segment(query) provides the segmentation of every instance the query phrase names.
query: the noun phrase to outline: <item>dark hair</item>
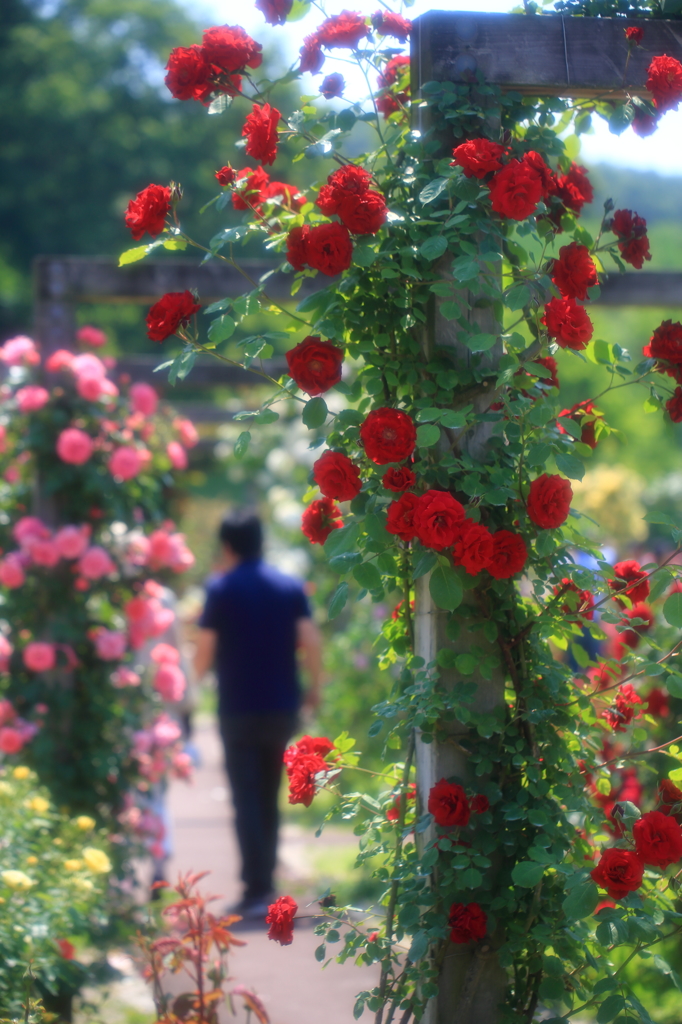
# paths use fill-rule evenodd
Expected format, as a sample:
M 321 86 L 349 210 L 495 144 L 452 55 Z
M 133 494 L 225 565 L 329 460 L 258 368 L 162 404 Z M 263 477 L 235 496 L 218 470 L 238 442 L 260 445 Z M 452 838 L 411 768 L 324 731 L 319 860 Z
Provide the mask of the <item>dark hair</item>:
M 257 514 L 250 510 L 243 509 L 227 514 L 221 524 L 219 532 L 220 541 L 224 544 L 228 544 L 238 557 L 246 559 L 259 557 L 262 552 L 263 533 L 261 522 Z

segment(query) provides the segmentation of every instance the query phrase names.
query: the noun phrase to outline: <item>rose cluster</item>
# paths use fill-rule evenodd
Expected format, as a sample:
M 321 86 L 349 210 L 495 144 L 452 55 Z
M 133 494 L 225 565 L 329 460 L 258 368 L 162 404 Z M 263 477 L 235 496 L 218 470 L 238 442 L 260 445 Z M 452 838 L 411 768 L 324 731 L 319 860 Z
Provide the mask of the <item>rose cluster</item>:
M 176 48 L 171 51 L 166 67 L 165 83 L 174 98 L 181 100 L 195 99 L 207 106 L 216 94 L 234 95 L 241 91 L 242 76 L 247 70 L 259 67 L 262 62 L 262 45 L 255 42 L 241 27 L 224 25 L 207 29 L 203 32 L 202 44 Z
M 137 764 L 139 772 L 144 781 L 138 784 L 138 789 L 145 790 L 150 785 L 159 781 L 169 773 L 179 778 L 187 778 L 191 770 L 191 757 L 182 751 L 180 740 L 182 734 L 179 725 L 164 712 L 156 717 L 149 726 L 136 732 L 133 737 L 132 755 Z
M 632 826 L 632 845 L 620 845 L 604 850 L 597 865 L 591 872 L 592 879 L 614 900 L 620 900 L 641 887 L 646 866 L 664 870 L 682 859 L 682 829 L 673 816 L 659 809 L 643 814 Z
M 300 804 L 309 807 L 320 787 L 320 778 L 331 769 L 326 757 L 335 749 L 332 741 L 325 737 L 313 737 L 306 735 L 285 751 L 284 762 L 289 784 L 289 804 Z

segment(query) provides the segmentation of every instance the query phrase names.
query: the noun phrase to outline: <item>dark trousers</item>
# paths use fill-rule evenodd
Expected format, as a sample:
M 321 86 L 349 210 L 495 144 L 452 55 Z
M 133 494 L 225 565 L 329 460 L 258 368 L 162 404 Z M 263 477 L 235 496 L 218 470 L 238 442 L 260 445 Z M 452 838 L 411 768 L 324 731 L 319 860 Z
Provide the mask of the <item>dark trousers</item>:
M 273 891 L 273 876 L 276 864 L 279 820 L 278 795 L 283 765 L 283 754 L 297 727 L 297 715 L 293 713 L 257 715 L 221 716 L 220 726 L 225 752 L 226 769 L 232 792 L 235 815 L 236 832 L 242 860 L 242 879 L 245 885 L 245 898 L 259 898 Z

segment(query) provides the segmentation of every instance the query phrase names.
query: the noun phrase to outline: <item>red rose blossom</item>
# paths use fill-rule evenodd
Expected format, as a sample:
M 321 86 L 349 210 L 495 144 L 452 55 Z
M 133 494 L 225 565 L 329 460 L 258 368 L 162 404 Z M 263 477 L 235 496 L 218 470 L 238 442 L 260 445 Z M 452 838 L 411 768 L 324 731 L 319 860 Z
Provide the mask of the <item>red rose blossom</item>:
M 402 492 L 411 489 L 416 482 L 416 476 L 414 472 L 406 466 L 398 468 L 389 468 L 384 475 L 382 479 L 382 483 L 385 488 L 394 492 Z
M 346 226 L 336 223 L 318 225 L 313 227 L 306 225 L 291 229 L 287 239 L 287 259 L 295 270 L 302 270 L 306 264 L 328 276 L 336 276 L 351 265 L 353 246 Z
M 369 190 L 361 195 L 349 195 L 340 203 L 336 212 L 342 223 L 351 233 L 361 235 L 376 234 L 386 220 L 388 212 L 384 197 L 380 192 Z
M 568 598 L 561 606 L 561 611 L 572 621 L 581 618 L 587 620 L 592 620 L 594 615 L 594 596 L 590 591 L 581 589 L 570 578 L 563 578 L 558 586 L 554 586 L 554 594 Z
M 454 544 L 458 537 L 465 520 L 465 512 L 463 506 L 447 491 L 429 490 L 420 496 L 413 519 L 416 535 L 423 545 L 439 551 Z
M 665 407 L 669 415 L 672 422 L 677 423 L 682 422 L 682 387 L 677 387 L 672 395 L 665 403 Z
M 314 501 L 305 509 L 302 515 L 301 527 L 304 534 L 312 543 L 324 544 L 330 533 L 335 529 L 341 528 L 342 524 L 340 517 L 341 511 L 332 498 L 325 497 Z
M 558 376 L 558 368 L 556 360 L 553 356 L 546 356 L 535 359 L 534 362 L 543 366 L 550 372 L 551 376 L 548 378 L 542 378 L 543 383 L 547 386 L 551 386 L 560 389 L 560 384 Z
M 682 97 L 682 64 L 674 58 L 666 55 L 654 56 L 649 66 L 646 87 L 652 94 L 654 105 L 659 113 L 671 110 L 676 110 Z
M 505 152 L 505 147 L 486 138 L 470 139 L 453 149 L 453 159 L 451 166 L 461 166 L 465 176 L 482 179 L 488 174 L 502 169 L 501 159 Z
M 242 70 L 246 67 L 257 68 L 262 64 L 262 46 L 254 41 L 240 26 L 225 26 L 208 28 L 203 32 L 202 41 L 202 49 L 206 61 L 228 75 Z
M 592 203 L 594 196 L 593 188 L 587 176 L 587 169 L 582 166 L 572 163 L 568 173 L 556 178 L 555 193 L 567 208 L 576 213 L 580 213 L 584 205 Z
M 459 527 L 454 543 L 453 554 L 454 565 L 462 566 L 469 575 L 477 575 L 491 565 L 494 549 L 493 536 L 487 528 L 481 524 L 465 518 Z
M 634 45 L 639 45 L 642 43 L 644 36 L 644 29 L 640 26 L 631 26 L 625 29 L 625 34 L 628 41 Z
M 363 168 L 350 164 L 333 171 L 328 177 L 327 183 L 321 187 L 316 204 L 325 215 L 330 216 L 336 214 L 341 203 L 351 195 L 361 196 L 369 190 L 372 179 L 371 174 Z
M 402 540 L 406 542 L 413 540 L 416 534 L 413 522 L 414 513 L 419 503 L 418 496 L 408 491 L 402 495 L 400 499 L 393 502 L 388 506 L 386 528 L 387 532 L 397 536 Z
M 391 93 L 390 88 L 402 79 L 410 64 L 410 58 L 406 55 L 398 55 L 388 61 L 382 72 L 376 78 L 381 91 L 376 99 L 377 110 L 386 118 L 410 101 L 410 88 L 408 84 L 402 90 Z
M 662 779 L 658 785 L 658 796 L 660 803 L 659 809 L 663 814 L 672 815 L 679 821 L 680 808 L 682 807 L 682 791 L 669 779 Z
M 527 504 L 527 509 L 530 519 L 538 526 L 543 529 L 556 528 L 562 525 L 567 519 L 573 494 L 569 481 L 558 475 L 552 475 L 544 473 L 531 483 Z
M 609 588 L 614 592 L 615 600 L 622 606 L 622 602 L 617 595 L 624 594 L 628 596 L 633 603 L 645 601 L 650 592 L 650 584 L 647 574 L 635 559 L 621 561 L 614 565 L 615 578 L 608 581 Z
M 174 98 L 184 101 L 194 99 L 207 104 L 214 87 L 212 83 L 213 75 L 213 69 L 207 61 L 202 47 L 196 44 L 189 47 L 178 47 L 171 50 L 166 67 L 165 83 Z
M 487 927 L 487 916 L 478 903 L 472 902 L 468 904 L 455 903 L 451 905 L 448 919 L 448 923 L 451 928 L 450 939 L 454 944 L 464 944 L 485 938 Z
M 319 774 L 327 771 L 328 766 L 323 757 L 315 753 L 304 754 L 300 753 L 287 768 L 289 791 L 288 802 L 293 805 L 302 804 L 306 807 L 310 806 L 318 790 L 316 778 Z
M 376 32 L 383 36 L 391 36 L 402 42 L 406 42 L 412 31 L 413 26 L 411 21 L 396 13 L 379 10 L 371 18 L 372 24 Z
M 362 484 L 359 470 L 347 455 L 339 452 L 326 451 L 313 465 L 313 476 L 323 495 L 341 501 L 352 500 L 360 492 Z
M 411 418 L 401 410 L 383 407 L 370 412 L 360 427 L 360 437 L 366 456 L 376 464 L 383 465 L 392 462 L 402 462 L 412 454 L 416 443 L 416 428 Z
M 593 404 L 590 400 L 575 404 L 571 409 L 564 409 L 559 414 L 559 419 L 564 418 L 571 420 L 581 427 L 580 441 L 594 450 L 597 446 L 596 425 L 598 419 L 603 419 L 603 414 L 596 410 Z M 560 433 L 567 434 L 566 430 L 559 421 L 557 425 Z
M 221 186 L 226 187 L 234 183 L 238 173 L 228 164 L 227 164 L 213 174 Z
M 293 940 L 293 922 L 299 906 L 291 896 L 284 896 L 279 898 L 268 907 L 268 913 L 265 920 L 270 926 L 268 938 L 276 941 L 283 945 L 290 945 Z
M 266 192 L 270 182 L 269 176 L 262 166 L 254 169 L 247 167 L 236 173 L 235 188 L 231 196 L 233 208 L 239 211 L 244 211 L 250 209 L 258 211 L 261 203 L 266 200 Z
M 637 269 L 641 269 L 645 260 L 650 261 L 649 240 L 647 234 L 647 223 L 645 219 L 627 209 L 619 209 L 614 212 L 611 226 L 613 233 L 619 237 L 618 248 L 624 260 L 632 265 Z
M 560 249 L 559 258 L 554 261 L 554 270 L 552 280 L 564 297 L 585 300 L 587 296 L 588 289 L 598 284 L 597 270 L 586 246 L 578 244 L 574 241 Z
M 305 754 L 316 754 L 324 758 L 326 754 L 330 753 L 334 748 L 334 743 L 328 737 L 313 737 L 306 734 L 292 746 L 286 749 L 283 758 L 283 762 L 287 768 L 292 767 L 297 758 Z
M 325 58 L 323 53 L 316 33 L 304 38 L 304 42 L 299 52 L 301 58 L 299 70 L 301 73 L 308 72 L 315 74 L 319 72 L 324 64 Z
M 395 84 L 399 80 L 410 65 L 410 57 L 406 55 L 399 55 L 390 59 L 387 63 L 382 72 L 378 77 L 378 84 L 382 89 Z
M 635 716 L 635 709 L 643 703 L 641 698 L 630 684 L 625 684 L 618 687 L 612 706 L 603 712 L 601 717 L 605 719 L 616 733 L 625 731 L 625 726 L 629 725 Z M 639 717 L 639 711 L 636 716 Z
M 529 161 L 512 159 L 500 171 L 495 174 L 490 183 L 490 197 L 493 211 L 507 218 L 519 221 L 530 217 L 543 195 L 543 183 L 540 175 Z
M 397 794 L 394 799 L 393 803 L 386 812 L 386 817 L 389 822 L 398 821 L 404 804 L 407 811 L 407 803 L 416 799 L 416 783 L 408 783 L 407 791 Z
M 471 801 L 471 811 L 475 814 L 481 814 L 487 812 L 490 806 L 488 798 L 482 794 L 476 794 Z
M 470 808 L 469 801 L 462 786 L 448 781 L 444 777 L 431 788 L 428 799 L 427 809 L 433 816 L 436 824 L 442 827 L 467 827 L 470 817 Z
M 327 99 L 341 97 L 345 88 L 345 81 L 343 77 L 340 73 L 334 73 L 325 77 L 320 88 L 320 93 Z
M 165 294 L 161 299 L 150 308 L 146 318 L 147 334 L 150 339 L 159 342 L 176 333 L 181 325 L 186 325 L 190 318 L 202 308 L 188 289 L 183 292 L 173 292 Z
M 492 559 L 487 568 L 488 572 L 496 579 L 508 579 L 522 571 L 525 566 L 528 555 L 526 544 L 520 535 L 508 530 L 499 530 L 492 535 L 493 543 Z
M 638 854 L 631 850 L 616 848 L 610 848 L 603 851 L 599 862 L 595 868 L 590 872 L 592 879 L 602 888 L 606 890 L 612 899 L 620 899 L 641 886 L 644 872 L 644 864 Z
M 171 191 L 169 187 L 151 184 L 140 192 L 129 202 L 124 219 L 135 241 L 140 239 L 146 231 L 153 237 L 158 236 L 165 229 L 165 219 L 170 210 Z
M 317 396 L 327 391 L 341 380 L 341 368 L 344 356 L 343 351 L 329 342 L 322 341 L 319 336 L 308 336 L 286 353 L 289 375 L 296 383 L 300 389 L 312 397 Z
M 655 686 L 647 695 L 646 700 L 646 712 L 654 717 L 665 718 L 670 714 L 669 695 L 665 690 Z
M 632 649 L 635 649 L 639 644 L 643 634 L 649 631 L 655 623 L 655 616 L 650 606 L 644 603 L 638 603 L 624 612 L 623 624 L 628 619 L 643 619 L 642 625 L 637 625 L 621 634 L 621 640 Z
M 662 323 L 654 332 L 649 342 L 643 349 L 643 355 L 651 358 L 660 359 L 678 366 L 682 366 L 682 323 L 668 320 Z
M 634 823 L 632 830 L 636 851 L 644 864 L 664 869 L 682 859 L 682 829 L 675 819 L 658 811 L 651 811 L 646 813 Z
M 272 25 L 281 25 L 285 23 L 286 19 L 292 8 L 293 4 L 293 0 L 256 0 L 255 5 L 258 10 L 264 15 L 266 22 Z
M 301 194 L 297 187 L 278 181 L 271 181 L 265 188 L 261 194 L 263 203 L 268 202 L 277 202 L 289 210 L 299 210 L 306 202 L 305 195 Z
M 279 110 L 267 103 L 261 106 L 254 104 L 251 113 L 247 116 L 241 135 L 247 137 L 246 154 L 265 165 L 271 165 L 275 161 L 277 153 L 277 128 L 281 115 Z
M 329 49 L 336 48 L 356 48 L 360 40 L 369 36 L 370 30 L 363 15 L 356 12 L 342 11 L 340 14 L 327 18 L 317 30 L 316 35 L 319 43 Z
M 547 328 L 549 336 L 555 340 L 560 347 L 579 351 L 585 349 L 593 334 L 593 324 L 585 309 L 577 304 L 574 298 L 559 298 L 553 297 L 546 305 L 541 321 Z

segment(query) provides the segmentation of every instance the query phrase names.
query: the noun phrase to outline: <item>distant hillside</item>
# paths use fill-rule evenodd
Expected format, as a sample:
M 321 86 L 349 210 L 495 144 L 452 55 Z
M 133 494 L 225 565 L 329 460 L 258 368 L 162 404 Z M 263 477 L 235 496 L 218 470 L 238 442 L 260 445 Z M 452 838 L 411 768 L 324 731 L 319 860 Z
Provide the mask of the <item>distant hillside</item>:
M 661 176 L 653 172 L 619 168 L 606 164 L 597 164 L 590 167 L 590 178 L 595 189 L 595 202 L 589 212 L 595 214 L 607 198 L 613 198 L 618 207 L 632 209 L 652 223 L 664 221 L 682 223 L 682 177 Z

